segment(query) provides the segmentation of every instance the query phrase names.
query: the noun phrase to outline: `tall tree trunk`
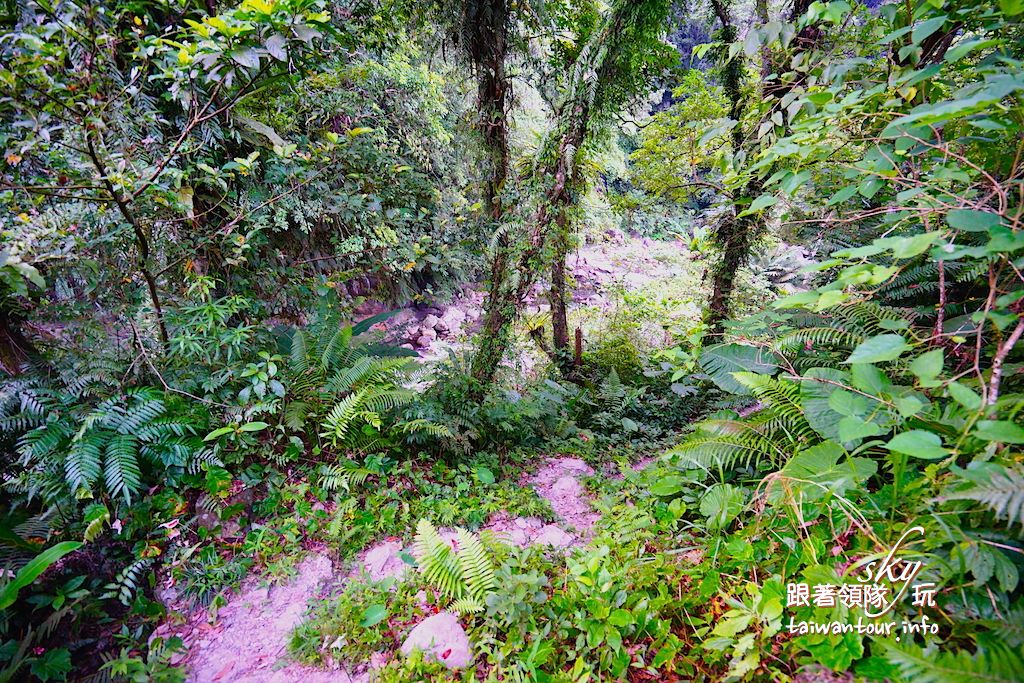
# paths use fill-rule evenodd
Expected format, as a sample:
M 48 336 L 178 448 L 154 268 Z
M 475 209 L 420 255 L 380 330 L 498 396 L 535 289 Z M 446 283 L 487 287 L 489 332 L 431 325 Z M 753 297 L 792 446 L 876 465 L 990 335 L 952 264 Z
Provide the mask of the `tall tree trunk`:
M 467 0 L 463 5 L 462 30 L 468 54 L 477 76 L 477 107 L 479 118 L 477 125 L 484 139 L 487 161 L 489 168 L 484 190 L 484 198 L 488 213 L 496 222 L 502 216 L 501 195 L 507 177 L 509 156 L 507 103 L 510 87 L 505 66 L 508 49 L 508 9 L 506 0 Z
M 480 397 L 492 380 L 509 342 L 512 326 L 539 273 L 548 270 L 553 279 L 552 310 L 554 323 L 558 328 L 556 343 L 563 343 L 561 351 L 568 359 L 568 327 L 565 317 L 565 284 L 564 272 L 568 243 L 561 241 L 555 245 L 554 262 L 544 263 L 544 249 L 555 229 L 564 232 L 573 194 L 571 189 L 576 163 L 576 155 L 590 132 L 593 107 L 601 92 L 616 77 L 618 65 L 609 55 L 622 47 L 615 43 L 622 39 L 625 22 L 636 19 L 646 7 L 642 3 L 621 1 L 614 4 L 602 29 L 582 51 L 580 59 L 595 59 L 594 65 L 575 65 L 572 72 L 580 74 L 580 79 L 571 84 L 571 96 L 559 113 L 555 131 L 550 139 L 558 144 L 544 155 L 536 176 L 548 184 L 524 245 L 514 260 L 514 268 L 511 260 L 504 264 L 507 282 L 496 288 L 492 281 L 492 295 L 487 299 L 483 339 L 473 362 L 472 375 L 477 382 L 476 392 Z M 639 19 L 648 22 L 646 30 L 661 25 L 649 14 Z
M 737 270 L 746 264 L 756 222 L 756 216 L 739 217 L 735 203 L 732 208 L 732 216 L 722 219 L 716 228 L 715 240 L 723 254 L 712 270 L 712 293 L 708 306 L 706 321 L 712 334 L 721 334 L 724 321 L 728 318 L 730 310 L 730 300 L 735 287 Z M 733 155 L 740 153 L 744 145 L 744 130 L 740 124 L 745 110 L 743 92 L 744 66 L 738 53 L 725 64 L 723 71 L 723 87 L 730 106 L 729 117 L 736 122 L 731 131 Z M 728 0 L 712 0 L 712 7 L 721 24 L 721 41 L 726 47 L 737 39 L 737 30 L 732 18 Z M 743 196 L 751 196 L 747 191 Z
M 488 175 L 483 194 L 488 217 L 499 232 L 494 247 L 488 287 L 487 310 L 478 348 L 471 365 L 471 376 L 481 388 L 491 383 L 507 347 L 511 320 L 517 305 L 509 289 L 510 239 L 500 226 L 503 210 L 501 195 L 507 178 L 509 159 L 507 110 L 510 87 L 505 68 L 508 49 L 508 9 L 506 0 L 466 0 L 463 5 L 461 32 L 466 49 L 477 76 L 478 129 L 483 137 Z M 482 388 L 473 391 L 478 398 L 482 396 Z
M 706 320 L 713 335 L 721 335 L 724 323 L 730 313 L 730 301 L 735 288 L 737 271 L 747 264 L 750 250 L 756 238 L 764 228 L 764 220 L 757 214 L 740 217 L 739 207 L 733 204 L 731 217 L 722 221 L 716 229 L 715 238 L 722 251 L 722 257 L 713 269 L 713 290 L 708 306 Z M 732 145 L 734 155 L 743 150 L 745 142 L 745 130 L 739 123 L 744 115 L 745 107 L 743 92 L 744 66 L 738 54 L 726 64 L 723 75 L 723 86 L 730 105 L 730 118 L 738 123 L 732 130 Z M 787 70 L 772 63 L 772 54 L 765 48 L 761 53 L 761 95 L 774 101 L 772 112 L 778 107 L 783 97 L 804 82 L 805 76 L 801 75 L 791 82 L 770 82 L 766 80 L 769 74 Z M 735 41 L 738 35 L 732 16 L 728 0 L 712 0 L 712 7 L 722 26 L 722 42 L 727 45 Z M 801 29 L 794 42 L 795 51 L 799 53 L 812 49 L 821 38 L 821 28 L 812 24 Z M 739 195 L 753 200 L 762 194 L 765 182 L 759 177 L 752 175 Z M 810 0 L 795 0 L 789 18 L 791 22 L 797 21 L 810 7 Z M 767 0 L 755 0 L 755 11 L 762 24 L 769 21 Z M 783 110 L 784 126 L 788 129 L 788 118 Z
M 569 237 L 566 217 L 563 213 L 556 222 L 557 226 L 554 242 L 554 253 L 551 265 L 551 281 L 548 297 L 552 323 L 553 354 L 555 362 L 563 376 L 570 375 L 574 364 L 570 352 L 569 329 L 567 319 L 567 305 L 566 264 L 569 247 Z
M 158 334 L 164 351 L 169 350 L 169 338 L 166 326 L 157 282 L 151 268 L 150 247 L 149 239 L 133 212 L 129 203 L 132 199 L 122 196 L 114 186 L 108 175 L 104 164 L 96 147 L 94 138 L 99 137 L 94 128 L 87 130 L 86 139 L 88 153 L 100 178 L 123 218 L 132 228 L 138 253 L 138 265 L 140 273 L 146 283 L 156 320 Z
M 751 247 L 762 227 L 762 221 L 756 214 L 740 217 L 733 206 L 733 216 L 723 219 L 716 228 L 715 237 L 722 251 L 721 257 L 713 268 L 713 290 L 708 306 L 707 322 L 713 335 L 720 335 L 723 331 L 723 323 L 729 316 L 731 309 L 731 297 L 735 287 L 737 273 L 739 269 L 746 265 Z M 744 192 L 745 196 L 756 197 L 761 193 L 761 181 L 752 179 L 746 186 Z
M 554 225 L 560 220 L 570 202 L 569 181 L 572 173 L 573 157 L 586 133 L 585 121 L 589 112 L 589 102 L 579 102 L 572 108 L 573 117 L 556 150 L 549 170 L 538 173 L 541 178 L 551 178 L 551 182 L 537 211 L 526 243 L 515 262 L 515 282 L 504 276 L 502 287 L 496 288 L 492 280 L 491 293 L 486 302 L 485 318 L 479 347 L 473 359 L 471 374 L 477 385 L 475 393 L 478 399 L 493 380 L 511 338 L 512 327 L 543 266 L 543 249 Z M 506 261 L 503 266 L 506 276 L 511 263 Z

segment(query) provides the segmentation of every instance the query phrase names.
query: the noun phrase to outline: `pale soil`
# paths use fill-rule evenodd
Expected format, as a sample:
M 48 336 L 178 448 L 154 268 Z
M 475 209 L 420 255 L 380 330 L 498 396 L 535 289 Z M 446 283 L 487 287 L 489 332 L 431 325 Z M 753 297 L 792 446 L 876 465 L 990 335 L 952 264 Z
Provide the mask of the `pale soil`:
M 391 576 L 400 576 L 407 568 L 398 555 L 404 547 L 394 539 L 383 541 L 365 549 L 351 570 L 345 572 L 324 555 L 310 555 L 299 564 L 296 577 L 291 581 L 268 588 L 257 579 L 247 582 L 240 593 L 230 598 L 228 604 L 219 610 L 217 624 L 208 624 L 205 610 L 197 610 L 184 626 L 164 625 L 154 634 L 165 637 L 177 633 L 185 642 L 189 652 L 180 663 L 188 668 L 189 683 L 286 683 L 301 681 L 315 683 L 364 683 L 370 679 L 366 668 L 325 670 L 307 667 L 288 661 L 287 646 L 291 631 L 303 621 L 310 601 L 324 596 L 336 581 L 358 580 L 364 573 L 377 580 Z M 504 514 L 496 515 L 485 528 L 518 545 L 536 544 L 562 548 L 578 547 L 588 539 L 597 516 L 579 479 L 594 472 L 582 459 L 568 457 L 550 457 L 523 481 L 549 502 L 558 519 L 556 524 L 547 524 L 536 518 L 514 518 Z
M 268 588 L 257 580 L 251 581 L 219 611 L 217 624 L 207 624 L 205 611 L 199 611 L 187 625 L 173 630 L 182 637 L 189 649 L 183 664 L 189 671 L 188 680 L 193 683 L 290 683 L 300 681 L 314 683 L 355 683 L 369 680 L 366 675 L 352 676 L 345 670 L 328 671 L 313 669 L 288 662 L 287 645 L 291 630 L 301 623 L 310 600 L 319 596 L 322 590 L 334 578 L 334 568 L 330 559 L 322 555 L 310 555 L 298 565 L 296 578 L 289 582 Z

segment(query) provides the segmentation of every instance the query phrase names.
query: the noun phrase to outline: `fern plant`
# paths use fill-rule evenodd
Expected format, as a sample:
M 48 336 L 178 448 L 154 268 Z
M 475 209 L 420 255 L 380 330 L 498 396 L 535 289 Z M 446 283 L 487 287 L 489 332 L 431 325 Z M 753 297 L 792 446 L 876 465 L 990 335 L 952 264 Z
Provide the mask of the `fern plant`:
M 970 478 L 971 484 L 967 487 L 947 490 L 941 498 L 945 500 L 969 500 L 981 503 L 993 511 L 997 518 L 1006 520 L 1007 526 L 1011 527 L 1016 523 L 1024 526 L 1024 465 L 1012 464 L 1005 466 L 992 464 L 980 472 L 964 472 Z
M 1012 683 L 1020 680 L 1020 675 L 1024 668 L 1024 654 L 1018 649 L 995 644 L 980 649 L 973 655 L 966 651 L 943 652 L 936 649 L 925 650 L 911 643 L 895 643 L 880 639 L 879 644 L 884 648 L 886 659 L 899 669 L 903 679 L 917 683 L 973 683 L 980 681 L 999 683 Z
M 289 365 L 291 376 L 283 414 L 284 423 L 291 430 L 302 432 L 313 422 L 319 425 L 318 435 L 335 447 L 364 452 L 379 450 L 389 442 L 389 427 L 402 435 L 421 431 L 444 435 L 444 428 L 424 420 L 403 421 L 396 417 L 397 410 L 410 403 L 416 394 L 400 385 L 412 362 L 406 350 L 372 343 L 359 337 L 389 314 L 382 314 L 361 322 L 354 326 L 341 326 L 332 316 L 312 327 L 310 332 L 296 329 L 290 340 Z
M 133 388 L 103 398 L 74 384 L 59 386 L 38 383 L 22 389 L 23 394 L 17 407 L 7 400 L 0 429 L 10 431 L 30 426 L 16 441 L 21 470 L 7 481 L 8 489 L 25 495 L 30 499 L 41 497 L 47 504 L 69 497 L 86 498 L 100 494 L 123 498 L 127 503 L 142 490 L 147 480 L 174 480 L 187 472 L 195 472 L 201 463 L 217 461 L 210 450 L 203 447 L 198 435 L 206 421 L 205 415 L 161 390 L 149 387 Z
M 816 435 L 805 415 L 805 409 L 801 402 L 799 385 L 793 382 L 750 373 L 735 373 L 735 378 L 747 387 L 760 404 L 760 409 L 744 419 L 729 413 L 700 422 L 690 436 L 670 451 L 682 467 L 694 467 L 717 473 L 724 479 L 724 472 L 739 466 L 748 467 L 770 466 L 774 468 L 781 467 L 790 456 L 813 441 Z
M 481 612 L 484 608 L 486 597 L 497 589 L 497 581 L 492 561 L 480 540 L 477 536 L 461 528 L 455 528 L 456 548 L 443 537 L 429 520 L 421 519 L 417 525 L 414 549 L 420 568 L 426 579 L 451 601 L 448 609 L 459 614 Z

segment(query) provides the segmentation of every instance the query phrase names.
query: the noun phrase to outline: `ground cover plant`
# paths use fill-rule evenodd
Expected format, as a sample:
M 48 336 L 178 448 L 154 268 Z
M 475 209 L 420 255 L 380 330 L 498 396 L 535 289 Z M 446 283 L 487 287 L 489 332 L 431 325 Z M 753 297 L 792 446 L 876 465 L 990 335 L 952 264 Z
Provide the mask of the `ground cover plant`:
M 793 681 L 1022 681 L 1024 666 L 1024 5 L 1018 1 L 458 0 L 100 0 L 18 0 L 0 6 L 0 681 Z

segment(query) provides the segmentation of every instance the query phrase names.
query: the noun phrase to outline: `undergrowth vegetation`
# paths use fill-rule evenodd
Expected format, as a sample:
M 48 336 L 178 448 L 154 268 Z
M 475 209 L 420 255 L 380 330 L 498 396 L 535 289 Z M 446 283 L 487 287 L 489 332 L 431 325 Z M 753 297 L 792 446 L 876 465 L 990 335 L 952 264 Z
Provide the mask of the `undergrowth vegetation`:
M 243 0 L 17 1 L 0 9 L 0 490 L 0 681 L 106 681 L 259 680 L 284 667 L 342 668 L 381 683 L 412 681 L 1020 681 L 1024 667 L 1024 95 L 1024 5 L 1019 0 L 902 2 L 566 1 Z M 294 587 L 309 556 L 329 559 L 334 575 L 279 610 L 303 614 L 273 651 L 235 652 L 229 669 L 195 671 L 224 630 L 249 628 L 234 609 L 253 586 Z M 468 650 L 405 648 L 412 632 L 442 615 Z M 397 548 L 384 579 L 362 570 L 380 548 Z

